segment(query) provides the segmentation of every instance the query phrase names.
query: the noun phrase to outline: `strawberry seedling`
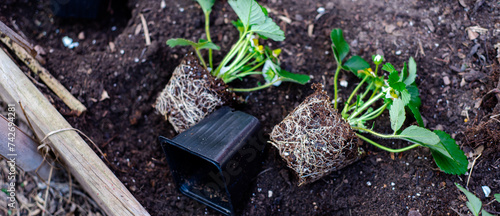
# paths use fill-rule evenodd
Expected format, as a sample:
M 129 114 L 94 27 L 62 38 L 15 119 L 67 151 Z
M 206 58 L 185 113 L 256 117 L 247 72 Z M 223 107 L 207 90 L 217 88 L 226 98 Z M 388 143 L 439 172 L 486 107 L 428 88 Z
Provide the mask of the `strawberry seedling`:
M 232 22 L 239 32 L 239 38 L 219 64 L 213 63 L 213 51 L 221 48 L 213 43 L 210 34 L 209 17 L 215 0 L 197 0 L 205 14 L 205 28 L 207 39 L 201 39 L 197 42 L 181 38 L 168 39 L 167 43 L 170 47 L 183 46 L 191 46 L 196 54 L 198 60 L 186 60 L 176 69 L 167 85 L 157 100 L 155 108 L 171 122 L 177 132 L 181 132 L 193 125 L 220 106 L 225 103 L 229 92 L 246 92 L 259 90 L 273 85 L 278 86 L 284 81 L 306 84 L 309 80 L 309 76 L 301 74 L 294 74 L 282 69 L 279 62 L 280 49 L 273 50 L 266 46 L 261 45 L 260 40 L 270 39 L 276 41 L 281 41 L 285 39 L 284 33 L 279 27 L 268 15 L 268 11 L 254 0 L 229 0 L 228 3 L 239 17 L 237 21 Z M 238 79 L 241 80 L 248 75 L 262 75 L 266 83 L 252 88 L 226 88 L 226 84 Z M 204 49 L 208 49 L 208 65 L 205 61 L 201 52 Z
M 287 161 L 289 166 L 297 172 L 300 184 L 314 181 L 332 171 L 337 170 L 355 161 L 362 154 L 353 138 L 353 134 L 360 139 L 384 150 L 395 153 L 405 151 L 421 146 L 429 148 L 438 167 L 444 172 L 450 174 L 465 174 L 468 162 L 463 152 L 448 133 L 439 130 L 431 131 L 423 127 L 423 122 L 419 109 L 421 101 L 416 83 L 417 69 L 415 60 L 410 58 L 409 63 L 404 65 L 402 71 L 397 71 L 393 65 L 389 63 L 382 64 L 383 56 L 375 55 L 372 59 L 376 69 L 371 69 L 370 64 L 359 56 L 353 56 L 345 61 L 349 51 L 349 44 L 345 41 L 341 29 L 333 29 L 331 34 L 333 54 L 338 65 L 334 77 L 334 93 L 333 108 L 327 96 L 312 103 L 307 102 L 319 95 L 327 95 L 319 89 L 274 128 L 271 134 L 271 143 L 280 150 L 281 156 Z M 338 114 L 338 76 L 341 69 L 352 72 L 362 80 L 355 88 L 345 102 L 342 111 Z M 384 134 L 376 132 L 377 124 L 367 126 L 368 122 L 377 119 L 387 108 L 389 112 L 392 134 Z M 400 149 L 393 149 L 382 145 L 367 137 L 366 134 L 385 139 L 399 139 L 407 141 L 413 144 Z M 418 124 L 403 128 L 404 123 L 407 118 L 407 110 L 411 111 Z M 317 110 L 328 110 L 328 114 Z M 388 77 L 379 69 L 388 73 Z

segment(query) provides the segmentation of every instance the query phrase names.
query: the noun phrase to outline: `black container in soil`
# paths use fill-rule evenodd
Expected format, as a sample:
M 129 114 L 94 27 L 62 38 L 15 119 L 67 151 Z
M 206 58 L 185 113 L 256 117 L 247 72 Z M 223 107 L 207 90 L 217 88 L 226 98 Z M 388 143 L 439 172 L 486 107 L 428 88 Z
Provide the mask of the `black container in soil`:
M 265 144 L 259 122 L 255 117 L 239 111 L 234 111 L 225 106 L 216 111 L 192 127 L 172 139 L 168 139 L 164 137 L 159 138 L 164 151 L 176 185 L 182 193 L 226 215 L 235 215 L 242 204 L 253 179 L 259 172 Z
M 51 4 L 53 13 L 57 16 L 62 17 L 85 18 L 90 18 L 88 19 L 96 18 L 100 10 L 101 0 L 51 0 Z

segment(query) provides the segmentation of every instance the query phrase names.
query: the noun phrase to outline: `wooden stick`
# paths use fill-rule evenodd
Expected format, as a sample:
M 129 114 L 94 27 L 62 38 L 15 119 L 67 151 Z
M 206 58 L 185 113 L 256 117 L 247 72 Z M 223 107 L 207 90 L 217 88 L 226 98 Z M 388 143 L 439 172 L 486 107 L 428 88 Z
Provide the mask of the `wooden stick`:
M 39 76 L 42 81 L 72 110 L 76 111 L 77 116 L 81 115 L 81 114 L 87 110 L 85 106 L 72 95 L 61 83 L 57 80 L 42 66 L 39 63 L 32 55 L 21 46 L 13 41 L 5 34 L 0 34 L 0 40 L 9 47 L 9 49 L 13 50 L 20 60 L 22 60 L 35 74 Z
M 59 157 L 88 193 L 108 215 L 127 216 L 138 215 L 145 216 L 149 216 L 149 214 L 87 144 L 75 131 L 70 130 L 63 132 L 51 135 L 47 139 L 53 151 L 59 155 Z M 30 120 L 33 126 L 34 132 L 40 137 L 44 137 L 51 132 L 72 127 L 51 104 L 7 55 L 3 50 L 0 50 L 0 96 L 8 103 L 16 103 L 21 102 L 25 109 L 27 116 Z
M 146 44 L 146 46 L 148 46 L 152 43 L 151 42 L 148 26 L 146 21 L 142 13 L 139 13 L 142 24 L 144 32 Z

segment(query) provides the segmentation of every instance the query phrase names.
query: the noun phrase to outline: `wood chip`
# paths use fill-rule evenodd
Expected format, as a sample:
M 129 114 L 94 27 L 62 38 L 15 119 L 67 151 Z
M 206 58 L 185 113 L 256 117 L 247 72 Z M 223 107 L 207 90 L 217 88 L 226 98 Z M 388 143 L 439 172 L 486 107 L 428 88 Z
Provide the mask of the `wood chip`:
M 308 35 L 309 37 L 313 37 L 314 25 L 315 24 L 309 24 L 308 27 Z
M 396 26 L 392 24 L 387 25 L 385 27 L 385 31 L 390 34 L 393 33 L 396 28 Z
M 435 31 L 435 27 L 432 21 L 428 18 L 427 18 L 422 21 L 422 22 L 426 24 L 430 31 L 433 32 Z
M 284 16 L 279 15 L 281 16 L 279 16 L 277 17 L 288 24 L 291 24 L 292 22 L 293 21 L 289 18 Z

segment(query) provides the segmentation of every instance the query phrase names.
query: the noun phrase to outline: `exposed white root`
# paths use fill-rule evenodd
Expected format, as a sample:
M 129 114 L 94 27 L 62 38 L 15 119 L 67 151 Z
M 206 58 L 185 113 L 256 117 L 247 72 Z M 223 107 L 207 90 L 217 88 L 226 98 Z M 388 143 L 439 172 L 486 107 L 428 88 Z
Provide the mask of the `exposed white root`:
M 341 118 L 337 111 L 331 107 L 329 98 L 324 91 L 318 89 L 315 93 L 311 95 L 297 107 L 280 123 L 274 127 L 270 135 L 271 143 L 278 149 L 281 156 L 287 163 L 289 167 L 295 171 L 299 178 L 299 186 L 304 184 L 313 182 L 333 171 L 340 169 L 354 162 L 360 158 L 360 154 L 358 150 L 357 140 L 353 131 L 345 120 Z
M 224 103 L 221 92 L 214 88 L 214 80 L 210 75 L 203 67 L 199 65 L 198 60 L 192 56 L 187 56 L 175 70 L 169 82 L 161 93 L 157 99 L 155 107 L 173 126 L 176 131 L 180 133 L 197 123 L 207 115 L 214 111 L 216 107 L 223 105 Z

